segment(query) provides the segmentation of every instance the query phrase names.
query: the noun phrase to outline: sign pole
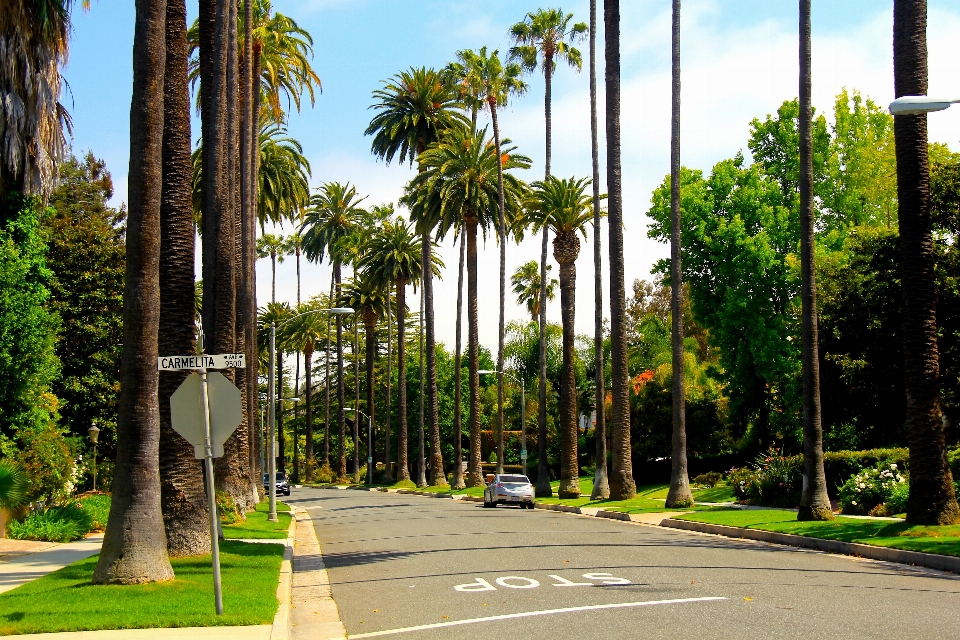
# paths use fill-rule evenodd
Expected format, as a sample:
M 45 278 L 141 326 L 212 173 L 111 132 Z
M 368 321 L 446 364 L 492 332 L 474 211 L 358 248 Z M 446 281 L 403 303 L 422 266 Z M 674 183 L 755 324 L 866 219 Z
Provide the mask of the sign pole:
M 367 465 L 368 469 L 367 476 L 367 482 L 368 486 L 373 486 L 373 453 L 374 449 L 373 432 L 373 422 L 371 416 L 367 416 L 368 420 L 367 457 Z
M 271 321 L 270 332 L 270 341 L 268 369 L 270 376 L 268 382 L 268 394 L 269 398 L 268 415 L 268 481 L 269 505 L 268 522 L 278 522 L 276 502 L 276 453 L 275 449 L 276 429 L 276 411 L 275 407 L 276 399 L 275 379 L 276 327 L 275 323 Z
M 216 614 L 222 615 L 223 611 L 219 554 L 217 512 L 214 479 L 213 456 L 210 421 L 210 411 L 207 380 L 207 372 L 205 368 L 199 368 L 204 436 L 206 483 L 210 521 L 211 544 Z
M 525 419 L 525 381 L 521 379 L 521 409 L 520 413 L 522 448 L 522 455 L 523 475 L 527 476 L 527 453 L 526 442 Z

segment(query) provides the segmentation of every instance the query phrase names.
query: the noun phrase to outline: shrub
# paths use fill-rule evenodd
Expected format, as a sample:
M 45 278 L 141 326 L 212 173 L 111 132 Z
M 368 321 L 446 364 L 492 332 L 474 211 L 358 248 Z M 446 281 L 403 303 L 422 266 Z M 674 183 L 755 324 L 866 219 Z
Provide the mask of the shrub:
M 905 513 L 907 509 L 907 503 L 909 495 L 909 482 L 904 482 L 895 484 L 884 504 L 885 510 L 884 515 L 890 516 Z
M 866 515 L 892 497 L 893 490 L 897 484 L 906 484 L 906 479 L 896 463 L 879 463 L 873 468 L 864 470 L 851 476 L 840 489 L 841 512 L 845 514 Z
M 111 496 L 106 494 L 91 494 L 81 498 L 80 503 L 85 511 L 89 513 L 92 520 L 91 531 L 104 531 L 108 520 L 111 503 Z
M 91 528 L 93 524 L 93 516 L 78 502 L 67 505 L 51 507 L 45 510 L 35 510 L 26 517 L 23 522 L 11 522 L 8 526 L 8 532 L 10 537 L 15 539 L 57 542 L 68 542 L 82 538 Z
M 245 520 L 245 516 L 232 497 L 228 492 L 217 490 L 216 495 L 217 508 L 220 518 L 221 524 L 233 524 Z
M 316 483 L 333 483 L 335 474 L 329 464 L 325 464 L 313 472 L 313 481 Z
M 721 473 L 713 471 L 704 473 L 697 476 L 692 479 L 693 484 L 701 486 L 706 486 L 710 488 L 714 488 L 721 482 L 723 477 Z
M 754 469 L 747 467 L 731 469 L 729 473 L 729 481 L 733 491 L 734 496 L 738 501 L 749 502 L 759 500 L 760 496 L 760 487 L 759 472 Z
M 737 499 L 756 505 L 793 508 L 799 502 L 802 485 L 802 458 L 798 456 L 783 456 L 775 449 L 771 448 L 764 454 L 759 455 L 749 468 L 731 469 L 730 482 Z

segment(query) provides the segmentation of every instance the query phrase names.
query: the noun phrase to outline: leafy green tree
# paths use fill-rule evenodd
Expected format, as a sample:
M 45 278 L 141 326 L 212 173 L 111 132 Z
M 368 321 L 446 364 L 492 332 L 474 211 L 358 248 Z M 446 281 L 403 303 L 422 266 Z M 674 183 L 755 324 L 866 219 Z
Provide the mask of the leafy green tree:
M 50 296 L 47 307 L 61 319 L 56 351 L 62 365 L 61 374 L 52 384 L 52 391 L 61 401 L 59 412 L 64 423 L 75 436 L 86 436 L 88 428 L 95 423 L 101 429 L 99 453 L 110 460 L 115 456 L 115 433 L 119 383 L 118 369 L 122 329 L 121 312 L 125 263 L 124 234 L 125 211 L 108 207 L 106 203 L 113 194 L 112 180 L 104 162 L 88 152 L 83 158 L 71 156 L 61 167 L 58 185 L 51 195 L 49 214 L 43 218 L 43 226 L 49 245 L 46 263 L 52 273 L 48 285 Z

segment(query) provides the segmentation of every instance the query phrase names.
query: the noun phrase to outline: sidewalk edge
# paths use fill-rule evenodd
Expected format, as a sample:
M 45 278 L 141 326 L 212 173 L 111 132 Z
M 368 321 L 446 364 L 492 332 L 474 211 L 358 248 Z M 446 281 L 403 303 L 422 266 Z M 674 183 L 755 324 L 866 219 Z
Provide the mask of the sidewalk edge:
M 291 505 L 291 521 L 288 531 L 288 536 L 285 541 L 285 548 L 279 576 L 279 581 L 276 596 L 279 602 L 279 606 L 272 625 L 270 636 L 271 640 L 290 640 L 291 618 L 290 611 L 292 599 L 292 564 L 295 536 L 296 519 L 295 515 L 297 508 Z

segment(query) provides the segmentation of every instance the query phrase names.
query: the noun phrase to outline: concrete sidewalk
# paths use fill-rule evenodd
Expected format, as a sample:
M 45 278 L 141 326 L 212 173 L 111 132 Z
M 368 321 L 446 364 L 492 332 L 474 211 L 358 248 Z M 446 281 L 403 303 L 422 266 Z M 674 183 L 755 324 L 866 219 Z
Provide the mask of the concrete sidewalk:
M 16 556 L 0 564 L 0 593 L 8 591 L 75 562 L 99 553 L 103 539 L 102 533 L 78 541 L 50 546 L 34 552 Z

